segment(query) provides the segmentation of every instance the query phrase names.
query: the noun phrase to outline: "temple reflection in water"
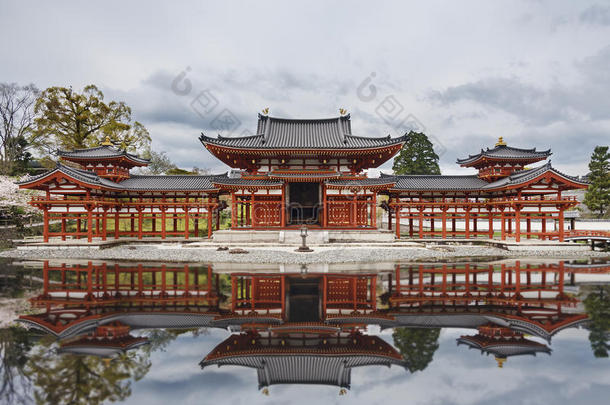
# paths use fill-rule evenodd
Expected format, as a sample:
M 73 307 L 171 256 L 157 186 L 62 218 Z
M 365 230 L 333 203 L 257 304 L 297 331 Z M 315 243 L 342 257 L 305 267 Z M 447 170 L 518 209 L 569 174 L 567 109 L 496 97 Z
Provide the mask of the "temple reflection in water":
M 457 338 L 457 350 L 470 349 L 493 356 L 501 368 L 510 356 L 551 354 L 550 339 L 565 328 L 589 327 L 590 317 L 584 310 L 579 294 L 581 286 L 610 281 L 610 266 L 606 264 L 548 263 L 509 261 L 493 263 L 419 264 L 380 264 L 365 266 L 330 265 L 302 267 L 250 265 L 250 272 L 236 271 L 235 265 L 168 265 L 96 263 L 43 263 L 43 290 L 31 302 L 40 313 L 21 316 L 19 321 L 58 339 L 61 353 L 100 356 L 108 359 L 147 344 L 147 337 L 137 332 L 143 329 L 223 328 L 229 335 L 199 361 L 204 373 L 210 365 L 255 368 L 259 387 L 264 393 L 273 384 L 325 384 L 350 389 L 352 368 L 379 365 L 403 367 L 409 371 L 422 370 L 431 361 L 440 328 L 461 328 L 473 331 Z M 387 328 L 393 328 L 393 346 L 380 335 Z M 425 343 L 414 346 L 412 336 Z M 418 353 L 409 353 L 411 345 Z

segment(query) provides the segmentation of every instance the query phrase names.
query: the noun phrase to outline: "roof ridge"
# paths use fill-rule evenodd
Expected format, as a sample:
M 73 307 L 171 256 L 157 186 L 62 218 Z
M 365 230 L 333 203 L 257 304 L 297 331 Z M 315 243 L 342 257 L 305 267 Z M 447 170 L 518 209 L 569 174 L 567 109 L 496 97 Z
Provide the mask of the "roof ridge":
M 264 117 L 270 119 L 268 120 L 283 121 L 293 121 L 308 122 L 331 121 L 339 121 L 343 119 L 343 120 L 350 119 L 350 114 L 346 114 L 348 115 L 323 118 L 290 118 L 266 116 Z
M 477 174 L 463 175 L 453 175 L 433 174 L 411 174 L 399 175 L 395 174 L 397 175 L 385 175 L 387 176 L 400 177 L 404 178 L 405 177 L 441 177 L 445 178 L 450 177 L 475 177 L 479 178 Z

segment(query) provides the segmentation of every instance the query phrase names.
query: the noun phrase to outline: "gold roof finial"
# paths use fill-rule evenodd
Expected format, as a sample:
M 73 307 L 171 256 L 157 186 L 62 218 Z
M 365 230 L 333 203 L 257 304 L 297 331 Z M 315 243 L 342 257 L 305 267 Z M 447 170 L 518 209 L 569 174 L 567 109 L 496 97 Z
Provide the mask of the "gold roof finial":
M 262 391 L 262 394 L 266 396 L 269 396 L 269 390 L 268 388 L 264 388 Z
M 109 136 L 106 136 L 104 140 L 101 144 L 103 146 L 113 146 L 113 145 Z
M 495 359 L 498 365 L 498 368 L 503 368 L 503 364 L 506 362 L 506 358 L 496 357 L 495 358 Z
M 339 392 L 339 395 L 346 395 L 347 391 L 345 388 L 341 388 Z
M 269 111 L 269 107 L 267 107 L 263 109 L 262 110 L 263 115 L 268 115 Z
M 340 108 L 339 111 L 341 116 L 343 116 L 347 114 L 347 110 L 343 108 Z
M 506 141 L 505 143 L 502 136 L 500 136 L 497 143 L 495 144 L 496 148 L 498 146 L 506 146 Z

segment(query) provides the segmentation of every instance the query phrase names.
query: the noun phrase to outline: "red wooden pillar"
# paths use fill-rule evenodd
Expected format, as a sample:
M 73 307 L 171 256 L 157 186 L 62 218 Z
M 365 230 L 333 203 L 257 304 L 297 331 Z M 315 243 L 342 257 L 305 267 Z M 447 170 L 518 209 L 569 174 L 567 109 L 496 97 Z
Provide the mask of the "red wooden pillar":
M 281 226 L 282 228 L 286 227 L 286 185 L 284 184 L 281 189 L 281 209 L 280 214 Z M 323 212 L 324 210 L 323 223 L 324 227 L 326 227 L 328 222 L 327 219 L 326 196 L 326 191 L 324 186 L 323 189 L 323 201 L 324 207 Z
M 413 238 L 414 234 L 413 219 L 411 211 L 409 210 L 408 226 L 409 228 L 409 237 L 412 238 Z
M 178 228 L 177 205 L 177 199 L 175 196 L 173 199 L 173 217 L 172 215 L 173 221 L 173 235 L 177 235 Z
M 545 240 L 547 236 L 546 233 L 546 214 L 543 214 L 542 217 L 541 227 L 541 231 L 542 235 L 541 234 L 541 239 Z
M 447 208 L 448 207 L 444 206 L 442 208 L 442 215 L 441 219 L 442 223 L 442 235 L 441 233 L 442 239 L 446 239 L 447 235 L 447 220 L 446 216 L 447 212 Z
M 472 217 L 473 228 L 473 232 L 475 239 L 478 235 L 478 213 L 474 213 Z
M 251 227 L 254 228 L 258 225 L 256 221 L 256 217 L 255 212 L 257 208 L 255 204 L 255 190 L 252 190 L 251 203 L 251 212 L 250 214 L 250 209 L 247 210 L 247 213 L 250 218 Z
M 424 208 L 419 208 L 418 219 L 418 236 L 420 239 L 423 238 L 423 212 Z
M 352 219 L 351 223 L 352 227 L 356 227 L 358 223 L 357 218 L 357 191 L 354 191 L 354 194 L 352 202 Z
M 396 220 L 396 238 L 399 239 L 400 239 L 400 217 L 401 219 L 400 212 L 400 205 L 396 205 L 396 216 L 395 214 Z
M 506 238 L 506 219 L 504 214 L 504 210 L 502 210 L 501 213 L 501 240 L 505 240 Z
M 376 222 L 377 216 L 376 193 L 374 192 L 372 197 L 371 214 L 371 226 L 375 229 L 377 229 L 377 220 Z
M 389 207 L 388 212 L 388 230 L 392 230 L 392 211 L 391 207 Z M 391 200 L 391 196 L 388 201 L 388 204 L 391 203 L 392 199 Z
M 558 222 L 558 229 L 559 241 L 562 242 L 564 241 L 564 207 L 560 205 L 559 209 Z
M 516 242 L 520 242 L 520 223 L 521 217 L 520 213 L 521 207 L 520 208 L 519 206 L 515 208 L 515 240 Z
M 151 222 L 152 220 L 151 228 L 153 235 L 157 236 L 156 235 L 156 213 L 152 213 L 151 215 L 152 217 Z M 154 210 L 154 207 L 151 207 L 151 211 Z
M 231 208 L 232 213 L 231 218 L 231 227 L 233 228 L 237 228 L 237 204 L 235 194 L 235 192 L 232 192 L 231 197 L 232 197 Z
M 102 212 L 102 239 L 104 242 L 107 238 L 107 211 L 105 208 Z
M 493 212 L 491 208 L 488 208 L 488 234 L 490 239 L 493 239 L 494 235 L 494 216 Z
M 161 235 L 162 239 L 166 239 L 166 231 L 167 223 L 166 225 L 167 219 L 166 212 L 168 207 L 164 206 L 162 207 L 161 208 Z
M 184 208 L 184 222 L 185 220 L 184 229 L 184 238 L 187 239 L 189 238 L 189 218 L 188 205 L 184 205 L 183 210 Z M 188 200 L 187 198 L 187 202 L 188 204 Z
M 207 207 L 208 220 L 207 223 L 208 230 L 207 234 L 207 236 L 209 240 L 212 236 L 212 230 L 213 224 L 212 215 L 213 205 L 209 203 Z
M 65 241 L 66 239 L 66 223 L 65 214 L 62 214 L 61 221 L 61 227 L 62 241 Z
M 87 238 L 88 242 L 92 242 L 93 232 L 93 224 L 92 211 L 92 207 L 88 206 L 90 207 L 87 207 Z
M 44 242 L 48 242 L 49 240 L 49 217 L 48 206 L 45 205 L 43 208 L 43 238 Z
M 138 206 L 138 234 L 137 238 L 140 239 L 142 239 L 143 235 L 143 208 L 140 206 Z
M 464 219 L 465 223 L 465 238 L 468 239 L 470 238 L 470 207 L 466 207 Z
M 114 238 L 117 239 L 119 238 L 120 226 L 119 207 L 115 206 L 114 225 Z

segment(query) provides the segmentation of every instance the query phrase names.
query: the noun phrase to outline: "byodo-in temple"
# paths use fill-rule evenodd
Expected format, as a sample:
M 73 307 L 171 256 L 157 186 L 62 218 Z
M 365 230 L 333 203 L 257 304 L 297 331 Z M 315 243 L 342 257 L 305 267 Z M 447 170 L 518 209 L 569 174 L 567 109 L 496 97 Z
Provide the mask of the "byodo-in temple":
M 324 384 L 345 390 L 351 387 L 351 370 L 357 367 L 385 366 L 410 368 L 409 359 L 387 340 L 386 328 L 459 328 L 467 333 L 456 339 L 456 350 L 472 349 L 474 353 L 486 354 L 501 367 L 510 366 L 510 358 L 516 356 L 552 355 L 549 344 L 553 336 L 568 328 L 587 327 L 591 319 L 584 311 L 578 294 L 579 288 L 597 282 L 608 282 L 609 264 L 580 264 L 560 261 L 546 264 L 505 261 L 497 263 L 413 264 L 388 264 L 371 274 L 365 269 L 320 269 L 294 266 L 280 273 L 270 265 L 253 265 L 252 272 L 236 272 L 228 265 L 191 266 L 170 264 L 54 263 L 46 261 L 42 265 L 42 292 L 30 300 L 36 313 L 20 316 L 20 322 L 57 339 L 58 355 L 89 355 L 112 358 L 147 344 L 147 337 L 140 331 L 160 328 L 174 330 L 208 328 L 226 331 L 226 337 L 198 360 L 205 374 L 211 366 L 232 366 L 252 369 L 263 392 L 274 384 Z
M 365 170 L 378 167 L 396 155 L 407 141 L 408 135 L 397 137 L 367 137 L 353 133 L 349 113 L 330 119 L 285 119 L 259 115 L 256 134 L 242 137 L 199 137 L 203 146 L 217 158 L 235 170 L 223 175 L 143 175 L 130 173 L 130 169 L 148 165 L 146 160 L 116 148 L 108 141 L 94 148 L 58 152 L 61 162 L 51 171 L 19 182 L 21 188 L 41 190 L 46 194 L 34 198 L 31 203 L 44 212 L 44 241 L 48 243 L 50 237 L 100 239 L 128 237 L 141 239 L 145 236 L 190 238 L 205 235 L 209 238 L 220 226 L 220 211 L 230 207 L 231 230 L 280 230 L 300 227 L 304 224 L 312 228 L 336 230 L 379 230 L 377 209 L 380 205 L 387 213 L 387 227 L 397 238 L 407 235 L 413 238 L 438 237 L 522 239 L 529 238 L 564 240 L 564 212 L 579 204 L 574 197 L 565 195 L 564 191 L 588 187 L 585 182 L 557 171 L 548 163 L 533 167 L 529 167 L 550 157 L 550 150 L 523 149 L 509 146 L 501 139 L 494 146 L 457 161 L 461 166 L 476 169 L 476 173 L 468 175 L 382 175 L 378 178 L 369 178 Z M 53 222 L 61 225 L 51 230 L 49 224 Z

